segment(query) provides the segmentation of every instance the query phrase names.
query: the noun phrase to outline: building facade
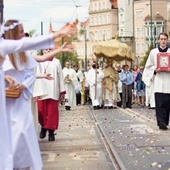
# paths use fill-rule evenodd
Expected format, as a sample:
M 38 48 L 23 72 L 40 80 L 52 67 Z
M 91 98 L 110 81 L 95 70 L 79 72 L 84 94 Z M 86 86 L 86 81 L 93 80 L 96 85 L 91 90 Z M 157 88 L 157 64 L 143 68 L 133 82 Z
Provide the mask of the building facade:
M 134 33 L 135 37 L 136 53 L 136 60 L 138 65 L 142 59 L 145 55 L 145 53 L 147 50 L 150 44 L 153 43 L 155 47 L 157 44 L 157 38 L 160 32 L 165 32 L 169 34 L 170 18 L 170 0 L 134 0 Z

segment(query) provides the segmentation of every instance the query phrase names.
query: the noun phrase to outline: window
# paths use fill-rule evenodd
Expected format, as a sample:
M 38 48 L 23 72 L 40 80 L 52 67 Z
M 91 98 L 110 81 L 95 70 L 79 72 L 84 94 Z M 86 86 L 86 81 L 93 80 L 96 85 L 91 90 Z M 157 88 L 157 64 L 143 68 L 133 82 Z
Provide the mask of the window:
M 95 31 L 95 41 L 99 40 L 98 39 L 98 33 L 99 32 Z
M 136 36 L 137 37 L 139 38 L 140 36 L 140 29 L 138 28 L 137 27 Z
M 110 14 L 108 14 L 107 17 L 107 24 L 110 24 Z
M 106 40 L 106 30 L 103 30 L 103 41 Z
M 110 34 L 110 29 L 108 29 L 107 32 L 107 39 L 111 39 Z
M 106 22 L 105 19 L 105 15 L 103 15 L 103 24 L 107 23 Z
M 94 23 L 93 17 L 91 17 L 91 18 L 91 22 L 90 22 L 92 26 Z
M 120 25 L 123 25 L 124 23 L 124 15 L 122 14 L 119 15 L 120 19 L 119 18 L 120 22 Z
M 142 45 L 141 53 L 145 53 L 145 44 L 143 42 Z
M 140 53 L 140 48 L 139 44 L 136 44 L 136 52 L 139 53 Z

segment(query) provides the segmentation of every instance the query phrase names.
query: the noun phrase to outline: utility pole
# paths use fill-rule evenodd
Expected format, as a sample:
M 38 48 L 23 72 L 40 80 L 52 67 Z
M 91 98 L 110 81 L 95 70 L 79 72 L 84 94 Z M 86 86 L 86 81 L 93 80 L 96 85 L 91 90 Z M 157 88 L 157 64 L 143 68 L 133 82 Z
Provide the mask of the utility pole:
M 3 22 L 3 13 L 4 5 L 3 0 L 0 0 L 0 19 L 1 25 Z
M 150 32 L 151 36 L 150 34 L 151 42 L 152 47 L 153 45 L 153 33 L 152 28 L 153 30 L 152 19 L 152 0 L 150 0 L 150 19 L 151 25 L 150 30 L 151 28 Z
M 43 22 L 41 20 L 41 35 L 43 35 Z M 41 50 L 41 55 L 43 55 L 43 50 Z
M 87 70 L 87 37 L 86 26 L 84 30 L 85 46 L 85 68 L 84 68 L 86 72 Z
M 62 68 L 64 68 L 64 67 L 65 62 L 64 64 L 65 60 L 64 52 L 62 52 Z M 64 37 L 62 37 L 62 44 L 64 44 Z

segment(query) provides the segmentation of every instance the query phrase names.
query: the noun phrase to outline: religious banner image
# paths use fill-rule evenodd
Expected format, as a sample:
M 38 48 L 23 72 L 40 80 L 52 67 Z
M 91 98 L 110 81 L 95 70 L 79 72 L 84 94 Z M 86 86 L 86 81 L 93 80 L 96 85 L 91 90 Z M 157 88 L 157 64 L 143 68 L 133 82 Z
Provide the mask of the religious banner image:
M 157 69 L 159 69 L 161 71 L 170 71 L 170 53 L 158 53 L 157 56 Z

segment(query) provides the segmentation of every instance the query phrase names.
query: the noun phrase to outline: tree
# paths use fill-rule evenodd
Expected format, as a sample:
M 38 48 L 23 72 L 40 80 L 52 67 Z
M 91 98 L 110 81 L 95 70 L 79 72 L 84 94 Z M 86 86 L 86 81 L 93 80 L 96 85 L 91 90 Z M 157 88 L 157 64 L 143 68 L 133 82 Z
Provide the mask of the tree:
M 57 55 L 56 58 L 59 59 L 63 69 L 64 66 L 66 61 L 69 60 L 71 62 L 71 66 L 74 66 L 72 65 L 77 64 L 78 66 L 79 61 L 77 53 L 73 53 L 65 52 L 65 53 Z
M 152 42 L 148 49 L 145 53 L 145 55 L 140 63 L 140 66 L 145 66 L 147 60 L 151 50 L 153 49 L 153 44 Z

